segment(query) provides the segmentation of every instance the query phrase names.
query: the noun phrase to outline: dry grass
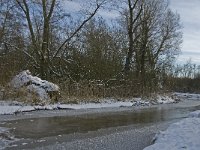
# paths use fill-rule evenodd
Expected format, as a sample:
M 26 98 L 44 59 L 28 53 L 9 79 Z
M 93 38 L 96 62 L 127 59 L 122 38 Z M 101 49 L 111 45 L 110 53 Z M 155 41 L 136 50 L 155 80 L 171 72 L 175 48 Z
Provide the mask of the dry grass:
M 17 90 L 13 89 L 8 86 L 4 87 L 4 95 L 2 99 L 3 100 L 12 100 L 26 103 L 35 104 L 36 104 L 40 103 L 40 99 L 39 101 L 37 94 L 36 96 L 36 93 L 31 93 L 24 87 Z
M 128 99 L 136 97 L 139 97 L 140 93 L 141 92 L 137 89 L 140 89 L 138 84 L 137 83 L 133 84 L 132 82 L 123 84 L 122 83 L 116 84 L 112 84 L 92 82 L 82 82 L 78 83 L 64 83 L 60 84 L 61 90 L 61 96 L 60 100 L 61 102 L 70 103 L 89 102 L 98 102 L 102 100 L 103 99 L 109 98 L 118 99 Z
M 57 93 L 49 93 L 51 99 L 50 99 L 44 102 L 47 103 L 54 103 L 58 101 L 58 102 L 65 103 L 72 103 L 76 104 L 82 102 L 88 102 L 97 103 L 105 99 L 111 98 L 116 100 L 131 99 L 137 97 L 141 97 L 142 94 L 140 84 L 137 83 L 139 82 L 133 81 L 114 81 L 103 83 L 102 83 L 98 81 L 83 81 L 78 83 L 74 83 L 67 81 L 66 81 L 59 84 L 61 91 L 60 97 Z M 7 86 L 3 88 L 3 95 L 1 91 L 0 95 L 0 99 L 5 99 L 14 100 L 26 103 L 37 104 L 41 104 L 41 100 L 38 99 L 38 95 L 37 94 L 32 92 L 31 94 L 26 88 L 26 87 L 22 88 L 19 90 L 15 90 Z

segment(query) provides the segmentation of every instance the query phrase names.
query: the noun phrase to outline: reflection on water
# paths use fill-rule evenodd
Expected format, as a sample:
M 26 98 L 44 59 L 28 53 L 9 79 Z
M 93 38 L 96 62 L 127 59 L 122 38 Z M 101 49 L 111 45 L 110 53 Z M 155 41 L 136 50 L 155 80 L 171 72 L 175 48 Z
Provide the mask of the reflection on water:
M 40 138 L 45 137 L 54 136 L 62 134 L 68 134 L 77 132 L 81 133 L 84 132 L 93 131 L 104 128 L 120 126 L 124 126 L 134 124 L 138 124 L 153 123 L 161 121 L 169 120 L 186 117 L 189 112 L 198 109 L 195 107 L 191 108 L 182 108 L 174 109 L 176 108 L 171 109 L 155 108 L 136 110 L 131 111 L 112 114 L 92 115 L 83 116 L 75 117 L 76 116 L 68 117 L 54 117 L 46 118 L 26 119 L 14 121 L 10 121 L 2 126 L 12 128 L 11 132 L 18 138 Z

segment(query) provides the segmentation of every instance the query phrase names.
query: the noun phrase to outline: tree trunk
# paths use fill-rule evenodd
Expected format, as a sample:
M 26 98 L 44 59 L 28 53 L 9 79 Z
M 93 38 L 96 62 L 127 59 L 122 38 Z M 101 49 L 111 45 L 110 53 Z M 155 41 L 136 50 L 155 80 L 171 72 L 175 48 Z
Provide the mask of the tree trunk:
M 136 36 L 134 40 L 134 34 L 136 31 L 138 26 L 136 24 L 137 20 L 138 20 L 140 15 L 142 11 L 142 7 L 143 1 L 137 0 L 135 0 L 133 4 L 131 0 L 128 0 L 128 7 L 129 11 L 128 22 L 128 34 L 129 46 L 127 55 L 125 63 L 124 72 L 127 77 L 129 70 L 130 72 L 131 63 L 132 57 L 133 59 L 134 51 L 134 44 L 136 38 L 137 40 Z M 138 3 L 140 3 L 141 1 L 141 6 L 139 10 L 135 16 L 134 12 L 135 14 L 134 10 L 138 9 L 136 7 Z

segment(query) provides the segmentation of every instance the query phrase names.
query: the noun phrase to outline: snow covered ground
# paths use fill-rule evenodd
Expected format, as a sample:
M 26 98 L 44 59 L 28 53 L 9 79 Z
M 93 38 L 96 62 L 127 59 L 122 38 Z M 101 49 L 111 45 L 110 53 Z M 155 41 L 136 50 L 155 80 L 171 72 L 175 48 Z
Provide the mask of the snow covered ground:
M 123 107 L 142 106 L 148 106 L 158 104 L 166 104 L 175 103 L 179 101 L 179 99 L 185 99 L 189 98 L 189 100 L 200 100 L 200 94 L 194 94 L 180 93 L 176 93 L 171 96 L 162 96 L 158 95 L 154 100 L 142 100 L 141 98 L 127 99 L 123 101 L 121 101 L 114 99 L 107 99 L 101 100 L 101 103 L 89 103 L 69 104 L 62 104 L 58 103 L 54 104 L 47 104 L 43 106 L 38 105 L 34 105 L 34 106 L 18 102 L 14 101 L 0 101 L 0 115 L 7 115 L 14 114 L 22 112 L 34 111 L 39 110 L 48 110 L 67 109 L 91 109 L 106 108 L 111 107 L 109 108 L 116 107 Z
M 50 105 L 38 106 L 40 105 L 32 106 L 28 106 L 21 104 L 23 105 L 12 105 L 12 103 L 4 102 L 5 103 L 1 102 L 0 105 L 0 115 L 6 115 L 15 114 L 21 112 L 25 112 L 39 110 L 48 110 L 65 109 L 87 109 L 100 108 L 117 107 L 129 107 L 133 106 L 134 103 L 137 103 L 135 102 L 118 102 L 106 101 L 102 103 L 90 103 L 72 104 L 56 104 Z
M 16 140 L 12 134 L 11 136 L 11 132 L 10 134 L 9 129 L 1 127 L 0 128 L 0 149 L 2 149 L 9 145 L 9 143 L 14 142 L 12 141 L 17 141 L 17 138 Z
M 196 94 L 186 93 L 175 93 L 173 94 L 181 99 L 194 100 L 200 100 L 200 94 Z
M 185 149 L 190 150 L 199 150 L 200 148 L 200 110 L 196 110 L 198 111 L 192 112 L 190 113 L 188 117 L 176 123 L 170 125 L 166 131 L 163 131 L 156 135 L 154 144 L 144 149 L 145 150 L 181 150 Z
M 109 99 L 101 100 L 101 103 L 88 103 L 70 104 L 62 104 L 58 103 L 54 104 L 49 104 L 42 106 L 37 105 L 33 106 L 21 103 L 14 101 L 15 102 L 9 101 L 0 101 L 0 115 L 7 115 L 16 114 L 22 112 L 26 112 L 40 110 L 47 110 L 66 109 L 95 109 L 102 108 L 123 107 L 142 106 L 149 106 L 153 104 L 160 104 L 173 103 L 177 101 L 167 96 L 158 96 L 155 101 L 143 100 L 141 98 L 137 98 L 128 100 L 120 101 L 113 99 Z

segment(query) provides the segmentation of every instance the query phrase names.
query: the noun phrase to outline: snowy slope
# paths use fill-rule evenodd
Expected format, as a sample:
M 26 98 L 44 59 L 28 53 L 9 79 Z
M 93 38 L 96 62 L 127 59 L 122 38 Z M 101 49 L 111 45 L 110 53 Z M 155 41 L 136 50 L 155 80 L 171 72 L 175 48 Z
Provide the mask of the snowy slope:
M 189 118 L 184 119 L 176 123 L 170 125 L 167 130 L 159 133 L 156 137 L 155 143 L 152 145 L 144 149 L 145 150 L 184 150 L 182 149 L 191 150 L 199 150 L 200 148 L 200 117 L 199 119 L 200 114 L 200 110 L 199 110 L 189 114 Z

